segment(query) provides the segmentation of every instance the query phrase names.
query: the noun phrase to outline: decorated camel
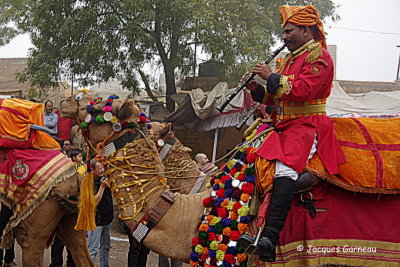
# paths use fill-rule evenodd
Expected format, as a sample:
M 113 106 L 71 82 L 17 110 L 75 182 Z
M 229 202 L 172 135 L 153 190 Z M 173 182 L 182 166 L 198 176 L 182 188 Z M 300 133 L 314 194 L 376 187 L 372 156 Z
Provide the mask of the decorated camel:
M 112 103 L 112 113 L 126 121 L 125 126 L 134 121 L 136 126 L 124 132 L 113 133 L 113 128 L 119 130 L 118 121 L 107 123 L 91 122 L 86 133 L 93 145 L 102 148 L 109 141 L 130 131 L 135 133 L 137 138 L 104 158 L 113 194 L 119 205 L 119 210 L 136 237 L 152 250 L 163 255 L 186 262 L 194 266 L 246 266 L 247 257 L 242 248 L 236 242 L 241 234 L 247 232 L 255 233 L 251 220 L 250 198 L 255 200 L 254 189 L 265 195 L 272 185 L 274 164 L 255 157 L 254 152 L 261 139 L 270 131 L 262 124 L 249 134 L 246 142 L 235 148 L 236 153 L 223 168 L 224 172 L 211 179 L 212 189 L 199 194 L 185 195 L 168 193 L 163 165 L 157 153 L 157 146 L 136 123 L 140 118 L 140 110 L 131 100 Z M 399 219 L 399 201 L 398 195 L 400 186 L 398 179 L 399 148 L 396 142 L 399 138 L 399 120 L 359 119 L 335 119 L 336 134 L 348 160 L 340 169 L 340 175 L 329 176 L 317 156 L 308 163 L 307 170 L 323 179 L 321 183 L 295 199 L 279 242 L 276 265 L 291 265 L 310 266 L 322 264 L 353 265 L 374 265 L 399 262 L 399 250 L 400 230 L 391 223 Z M 74 114 L 82 121 L 89 116 L 85 106 L 88 101 L 72 100 L 64 103 L 65 113 Z M 99 102 L 91 107 L 103 116 L 105 103 Z M 379 129 L 392 128 L 382 134 Z
M 36 267 L 43 266 L 43 256 L 45 248 L 50 245 L 55 233 L 69 249 L 77 266 L 94 266 L 88 250 L 84 231 L 73 230 L 77 218 L 76 207 L 76 201 L 78 197 L 80 179 L 75 167 L 71 161 L 59 151 L 60 147 L 57 142 L 45 133 L 31 129 L 32 124 L 43 126 L 43 105 L 20 99 L 5 99 L 0 101 L 0 111 L 2 119 L 0 130 L 0 199 L 2 206 L 2 221 L 7 220 L 3 233 L 3 245 L 8 246 L 9 236 L 13 232 L 19 245 L 22 249 L 22 261 L 24 267 Z

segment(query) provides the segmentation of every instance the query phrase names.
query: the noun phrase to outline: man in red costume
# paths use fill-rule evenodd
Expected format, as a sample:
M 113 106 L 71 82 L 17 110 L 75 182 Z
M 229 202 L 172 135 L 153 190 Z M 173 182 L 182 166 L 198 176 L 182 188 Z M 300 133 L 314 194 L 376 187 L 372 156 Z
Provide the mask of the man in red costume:
M 317 152 L 329 173 L 334 174 L 338 172 L 337 165 L 345 162 L 345 158 L 336 140 L 332 121 L 326 115 L 326 98 L 330 95 L 334 73 L 334 68 L 332 60 L 326 49 L 325 35 L 320 17 L 314 6 L 308 5 L 306 6 L 281 6 L 280 11 L 282 22 L 283 34 L 282 38 L 290 52 L 280 63 L 276 73 L 272 73 L 271 69 L 267 64 L 258 63 L 252 71 L 266 81 L 266 85 L 260 84 L 254 80 L 250 81 L 247 87 L 251 92 L 254 100 L 273 107 L 272 116 L 275 120 L 276 131 L 265 141 L 257 151 L 257 155 L 268 160 L 276 160 L 275 176 L 270 209 L 264 227 L 257 244 L 254 238 L 248 235 L 242 235 L 238 243 L 249 248 L 246 252 L 260 255 L 260 260 L 270 262 L 275 261 L 275 248 L 279 240 L 279 235 L 283 227 L 292 202 L 295 188 L 295 182 L 303 171 L 308 160 Z

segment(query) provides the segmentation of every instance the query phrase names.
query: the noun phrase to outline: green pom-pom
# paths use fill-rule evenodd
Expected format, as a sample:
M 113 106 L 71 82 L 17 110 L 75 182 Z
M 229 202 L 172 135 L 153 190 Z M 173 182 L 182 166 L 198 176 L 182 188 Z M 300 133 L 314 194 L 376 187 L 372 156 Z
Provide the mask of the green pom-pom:
M 129 122 L 128 124 L 128 128 L 137 128 L 137 125 L 133 122 Z
M 204 231 L 199 231 L 199 239 L 204 240 L 208 239 L 208 233 Z
M 211 240 L 207 240 L 206 242 L 206 246 L 209 247 L 211 246 L 209 245 L 213 242 Z
M 96 123 L 101 124 L 103 124 L 105 122 L 103 117 L 99 115 L 98 115 L 95 120 L 96 120 Z
M 222 178 L 222 176 L 226 175 L 224 173 L 220 173 L 217 177 L 218 179 Z
M 222 234 L 224 226 L 223 227 L 222 223 L 219 223 L 215 225 L 215 233 L 218 234 Z
M 244 252 L 245 251 L 244 247 L 240 246 L 241 245 L 236 245 L 235 247 L 235 251 L 239 254 Z
M 240 263 L 239 267 L 247 267 L 247 263 L 245 260 L 244 262 Z
M 85 122 L 81 122 L 80 127 L 83 129 L 87 129 L 88 128 L 88 124 Z
M 238 151 L 237 151 L 234 156 L 233 158 L 236 159 L 240 159 L 242 152 Z
M 252 168 L 247 168 L 244 173 L 246 174 L 244 175 L 251 175 L 255 174 L 255 170 L 253 166 Z
M 237 230 L 238 228 L 238 222 L 236 221 L 232 221 L 231 224 L 230 228 L 231 226 L 231 230 Z

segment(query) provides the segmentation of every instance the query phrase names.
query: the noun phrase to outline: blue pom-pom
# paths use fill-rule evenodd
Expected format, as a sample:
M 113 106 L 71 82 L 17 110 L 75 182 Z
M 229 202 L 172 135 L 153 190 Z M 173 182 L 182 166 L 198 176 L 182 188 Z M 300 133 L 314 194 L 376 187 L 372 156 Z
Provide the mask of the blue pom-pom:
M 252 173 L 251 175 L 247 175 L 246 177 L 246 181 L 250 183 L 253 183 L 254 185 L 255 181 L 255 177 Z
M 250 217 L 248 216 L 241 216 L 240 219 L 240 223 L 243 223 L 248 224 L 250 221 Z
M 216 251 L 211 249 L 209 251 L 209 257 L 214 258 L 216 257 Z
M 235 247 L 228 247 L 226 254 L 230 254 L 234 255 L 236 252 Z
M 224 185 L 224 189 L 227 189 L 232 187 L 232 179 L 227 179 L 229 180 L 226 180 Z
M 215 207 L 221 206 L 220 205 L 224 200 L 224 198 L 216 198 L 214 204 Z
M 231 264 L 224 260 L 223 263 L 223 267 L 231 267 Z
M 216 233 L 215 232 L 215 226 L 209 225 L 209 229 L 208 232 Z
M 214 191 L 216 191 L 220 189 L 220 185 L 218 184 L 214 184 L 212 188 L 213 188 Z
M 225 218 L 221 220 L 221 224 L 222 223 L 224 227 L 227 227 L 231 225 L 231 221 L 232 220 L 228 219 Z
M 190 260 L 192 260 L 194 262 L 198 262 L 199 260 L 198 254 L 197 253 L 193 251 L 193 252 L 190 253 Z
M 112 106 L 112 102 L 106 102 L 105 106 Z
M 87 105 L 86 108 L 87 113 L 92 113 L 93 107 L 92 105 Z
M 233 190 L 231 189 L 226 189 L 224 193 L 225 197 L 230 198 L 233 196 Z

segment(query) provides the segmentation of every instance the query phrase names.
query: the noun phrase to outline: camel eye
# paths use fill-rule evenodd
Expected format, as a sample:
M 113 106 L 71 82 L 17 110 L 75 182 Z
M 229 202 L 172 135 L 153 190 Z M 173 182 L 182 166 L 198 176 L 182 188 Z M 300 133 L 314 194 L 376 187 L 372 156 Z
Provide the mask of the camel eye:
M 82 92 L 78 93 L 75 97 L 75 100 L 78 101 L 79 101 L 84 97 L 84 93 Z

